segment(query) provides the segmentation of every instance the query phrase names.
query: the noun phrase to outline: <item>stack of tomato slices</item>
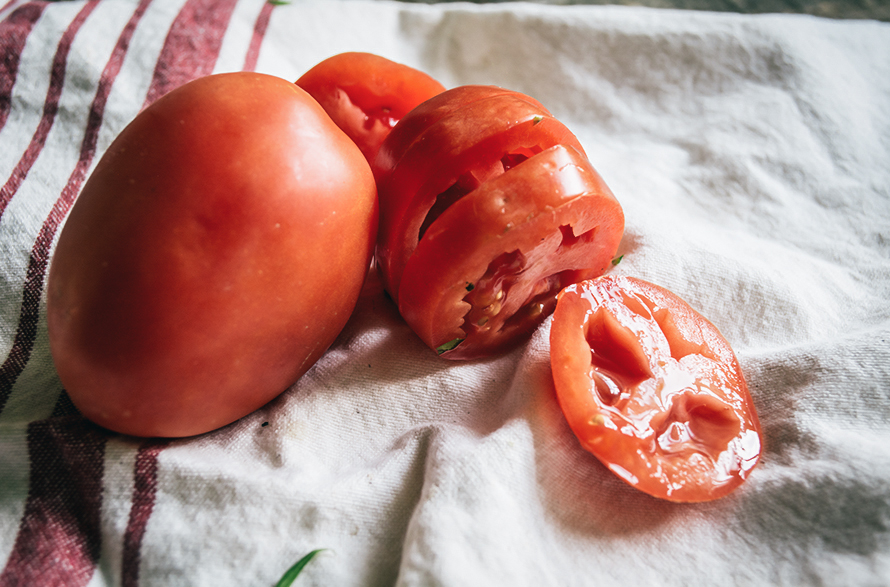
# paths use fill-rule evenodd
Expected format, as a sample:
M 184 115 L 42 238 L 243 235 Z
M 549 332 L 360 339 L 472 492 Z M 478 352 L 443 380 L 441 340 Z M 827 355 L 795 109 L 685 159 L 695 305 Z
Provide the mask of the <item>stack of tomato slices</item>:
M 627 277 L 602 277 L 615 257 L 625 227 L 622 207 L 590 163 L 577 137 L 538 101 L 518 92 L 491 86 L 462 86 L 441 92 L 426 74 L 369 54 L 344 54 L 325 61 L 296 82 L 308 88 L 369 158 L 377 185 L 381 215 L 375 259 L 384 285 L 407 323 L 429 347 L 448 359 L 473 359 L 500 354 L 522 343 L 553 313 L 550 337 L 553 377 L 559 404 L 579 442 L 625 482 L 656 497 L 683 502 L 708 501 L 728 494 L 745 480 L 759 459 L 762 442 L 757 415 L 736 357 L 719 330 L 677 296 L 656 285 Z M 404 100 L 416 100 L 424 91 L 430 97 L 408 109 Z M 387 112 L 389 127 L 380 123 L 381 111 Z
M 380 148 L 374 167 L 382 212 L 376 259 L 385 285 L 404 318 L 425 343 L 448 359 L 470 359 L 498 354 L 523 342 L 554 311 L 556 294 L 567 285 L 602 274 L 611 263 L 623 234 L 624 220 L 621 206 L 592 166 L 575 136 L 536 100 L 517 92 L 489 86 L 463 86 L 444 92 L 418 106 L 397 124 Z
M 378 143 L 367 149 L 377 184 L 380 214 L 376 259 L 382 281 L 407 323 L 428 346 L 447 359 L 472 359 L 496 355 L 522 343 L 553 313 L 550 337 L 552 371 L 558 400 L 570 426 L 583 446 L 625 482 L 651 495 L 677 502 L 705 501 L 724 496 L 742 484 L 758 461 L 761 449 L 760 425 L 738 361 L 719 330 L 680 298 L 661 287 L 633 278 L 603 277 L 617 251 L 625 227 L 622 208 L 589 161 L 578 139 L 537 100 L 515 91 L 489 86 L 462 86 L 436 94 L 394 121 L 391 132 L 374 135 Z M 428 80 L 417 73 L 418 85 L 429 89 Z M 374 120 L 372 109 L 365 109 L 365 121 Z

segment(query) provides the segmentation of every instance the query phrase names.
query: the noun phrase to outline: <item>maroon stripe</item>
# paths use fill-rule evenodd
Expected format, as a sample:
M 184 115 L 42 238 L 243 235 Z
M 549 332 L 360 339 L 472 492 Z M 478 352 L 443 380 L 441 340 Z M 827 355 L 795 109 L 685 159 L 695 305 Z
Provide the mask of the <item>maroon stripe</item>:
M 95 154 L 99 131 L 109 93 L 121 66 L 134 30 L 151 0 L 141 0 L 118 39 L 111 56 L 101 75 L 95 97 L 91 105 L 84 137 L 81 146 L 80 158 L 69 178 L 68 182 L 42 226 L 31 252 L 25 282 L 18 326 L 10 353 L 0 369 L 0 413 L 2 411 L 14 385 L 30 358 L 37 330 L 40 299 L 43 289 L 51 244 L 54 236 L 78 192 Z
M 15 83 L 19 67 L 21 55 L 27 38 L 48 3 L 40 1 L 27 3 L 17 8 L 5 19 L 0 24 L 0 130 L 4 126 L 11 108 L 11 100 L 12 90 Z
M 29 426 L 30 487 L 24 513 L 12 552 L 0 578 L 0 587 L 24 585 L 71 586 L 85 585 L 93 574 L 100 552 L 100 516 L 104 451 L 106 437 L 99 428 L 78 416 L 32 422 Z M 40 294 L 43 288 L 51 241 L 79 189 L 95 153 L 99 130 L 108 96 L 122 63 L 134 30 L 150 0 L 142 0 L 119 37 L 111 56 L 102 73 L 90 111 L 79 160 L 66 186 L 43 225 L 31 252 L 25 284 L 21 314 L 11 353 L 0 369 L 0 411 L 5 404 L 13 386 L 29 359 L 36 333 Z
M 29 359 L 36 332 L 38 306 L 45 279 L 50 243 L 78 192 L 95 153 L 98 132 L 111 86 L 119 70 L 134 28 L 150 0 L 142 1 L 121 36 L 109 62 L 104 70 L 90 112 L 79 161 L 62 193 L 40 231 L 30 257 L 19 324 L 11 353 L 0 369 L 0 412 L 9 396 L 12 387 Z M 219 51 L 236 0 L 190 0 L 178 16 L 165 42 L 146 100 L 146 104 L 183 83 L 211 72 Z M 158 456 L 165 444 L 161 442 L 150 442 L 137 453 L 133 504 L 124 538 L 123 582 L 130 586 L 138 585 L 141 544 L 156 498 Z M 40 568 L 62 552 L 54 537 L 50 541 L 30 539 L 30 535 L 45 536 L 47 531 L 40 518 L 30 514 L 40 503 L 29 493 L 25 514 L 20 532 L 3 576 L 10 576 L 7 582 L 0 581 L 0 587 L 29 584 L 57 584 L 47 582 L 33 583 L 27 570 Z M 94 541 L 68 537 L 64 543 L 95 545 L 95 549 L 87 547 L 88 557 L 71 558 L 71 568 L 81 570 L 77 578 L 68 570 L 65 585 L 78 585 L 81 577 L 91 577 L 97 559 L 99 539 L 97 533 Z M 98 517 L 101 503 L 98 497 L 80 510 L 81 518 Z M 32 478 L 41 478 L 44 474 L 33 469 L 50 470 L 32 457 Z M 94 452 L 84 460 L 94 466 L 102 467 L 102 455 Z M 101 473 L 98 488 L 89 495 L 101 496 Z M 56 477 L 46 474 L 57 483 L 62 475 Z
M 80 415 L 79 410 L 74 405 L 66 391 L 63 389 L 57 400 L 52 413 L 50 417 L 63 417 Z
M 44 147 L 46 139 L 53 124 L 56 116 L 64 82 L 68 54 L 75 36 L 83 23 L 98 3 L 98 0 L 92 0 L 83 6 L 74 19 L 63 34 L 56 51 L 53 61 L 49 86 L 44 104 L 42 117 L 28 147 L 5 184 L 0 189 L 0 217 L 24 180 L 33 164 Z
M 106 435 L 101 429 L 78 416 L 35 421 L 29 424 L 27 438 L 31 469 L 27 502 L 12 553 L 0 577 L 0 587 L 26 586 L 57 587 L 76 587 L 88 584 L 100 555 L 101 539 L 100 512 Z
M 16 0 L 9 0 L 1 7 L 0 8 L 0 12 L 4 12 L 5 11 L 18 1 Z
M 261 45 L 267 29 L 274 3 L 267 1 L 263 5 L 254 26 L 253 34 L 251 40 L 245 59 L 243 71 L 255 71 L 258 60 Z
M 121 581 L 122 587 L 137 587 L 139 583 L 139 570 L 141 558 L 141 546 L 148 521 L 154 508 L 157 490 L 158 457 L 162 449 L 167 445 L 168 441 L 160 440 L 151 440 L 142 445 L 138 451 L 134 468 L 134 490 L 128 522 L 124 537 Z
M 211 73 L 221 46 L 223 37 L 237 0 L 189 0 L 177 16 L 168 33 L 154 72 L 154 76 L 143 107 L 148 105 L 171 90 L 187 82 Z

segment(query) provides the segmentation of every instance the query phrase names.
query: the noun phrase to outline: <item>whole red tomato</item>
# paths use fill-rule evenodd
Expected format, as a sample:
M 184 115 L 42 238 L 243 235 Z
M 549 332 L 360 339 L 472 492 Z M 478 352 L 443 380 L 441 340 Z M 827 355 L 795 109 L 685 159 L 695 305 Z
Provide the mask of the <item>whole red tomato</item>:
M 319 63 L 300 77 L 296 84 L 313 96 L 337 124 L 359 147 L 369 162 L 373 161 L 382 142 L 399 120 L 415 107 L 429 98 L 446 90 L 439 82 L 421 71 L 374 54 L 358 52 L 348 52 L 333 56 Z
M 145 109 L 117 136 L 85 185 L 64 226 L 52 262 L 48 284 L 48 318 L 51 349 L 58 373 L 71 399 L 84 416 L 114 431 L 141 436 L 188 436 L 221 427 L 262 406 L 297 380 L 333 342 L 352 312 L 365 278 L 376 233 L 376 191 L 370 167 L 358 149 L 307 93 L 286 80 L 251 72 L 207 76 L 174 90 Z
M 427 345 L 449 359 L 468 359 L 495 354 L 522 342 L 554 310 L 556 294 L 568 284 L 602 274 L 609 266 L 624 231 L 623 209 L 591 165 L 576 137 L 536 100 L 517 92 L 489 86 L 464 86 L 441 93 L 420 105 L 403 118 L 384 142 L 374 163 L 382 212 L 376 257 L 383 281 L 407 322 Z
M 558 400 L 569 424 L 582 445 L 624 481 L 653 496 L 679 502 L 698 502 L 720 498 L 735 489 L 746 479 L 760 458 L 762 442 L 758 417 L 734 351 L 717 328 L 676 295 L 656 285 L 628 277 L 603 277 L 567 287 L 559 296 L 550 331 L 552 373 Z

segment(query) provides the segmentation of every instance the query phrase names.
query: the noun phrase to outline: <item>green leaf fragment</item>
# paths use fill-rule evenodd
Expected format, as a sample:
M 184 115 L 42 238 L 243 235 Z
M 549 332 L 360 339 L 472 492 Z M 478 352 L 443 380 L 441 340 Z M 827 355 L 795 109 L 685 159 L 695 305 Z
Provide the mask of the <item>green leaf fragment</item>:
M 533 125 L 537 125 L 539 123 L 543 120 L 543 116 L 538 115 L 533 118 Z
M 327 549 L 317 549 L 308 553 L 291 567 L 287 571 L 276 584 L 275 587 L 290 587 L 306 565 L 319 553 Z
M 459 345 L 465 339 L 456 338 L 452 340 L 439 346 L 436 350 L 438 354 L 442 354 L 453 349 Z
M 291 4 L 289 0 L 267 0 L 268 3 L 274 6 L 279 6 Z
M 615 266 L 619 264 L 623 258 L 624 254 L 613 259 L 611 262 L 612 265 Z

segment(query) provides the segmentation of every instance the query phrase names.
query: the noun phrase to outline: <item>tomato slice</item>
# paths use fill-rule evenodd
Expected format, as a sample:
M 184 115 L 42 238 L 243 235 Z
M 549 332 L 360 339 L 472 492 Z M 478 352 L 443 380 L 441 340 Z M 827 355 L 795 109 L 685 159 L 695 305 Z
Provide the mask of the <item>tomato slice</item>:
M 552 372 L 558 400 L 570 426 L 580 443 L 625 482 L 651 495 L 676 502 L 698 502 L 721 498 L 738 487 L 749 475 L 759 460 L 762 446 L 760 423 L 736 356 L 718 329 L 679 297 L 663 288 L 635 278 L 608 276 L 571 285 L 559 294 L 550 332 Z
M 371 53 L 348 52 L 335 55 L 317 64 L 297 80 L 296 84 L 309 93 L 317 101 L 333 120 L 356 144 L 369 162 L 373 161 L 382 142 L 401 118 L 418 105 L 445 90 L 442 84 L 424 72 Z
M 406 265 L 399 294 L 399 304 L 403 317 L 431 348 L 442 350 L 446 358 L 465 359 L 492 354 L 506 349 L 531 334 L 555 308 L 556 294 L 569 284 L 602 274 L 610 265 L 623 230 L 623 217 L 619 203 L 585 157 L 572 146 L 556 145 L 520 163 L 485 183 L 444 210 L 426 231 Z
M 467 85 L 456 87 L 432 97 L 419 105 L 393 129 L 385 144 L 381 148 L 372 166 L 376 176 L 380 177 L 389 173 L 408 150 L 422 135 L 424 131 L 443 118 L 453 114 L 473 102 L 487 98 L 492 98 L 499 95 L 506 95 L 523 100 L 538 109 L 539 113 L 551 116 L 550 112 L 539 102 L 532 97 L 510 90 L 495 86 Z
M 445 92 L 418 107 L 406 116 L 382 145 L 375 164 L 381 210 L 381 224 L 376 254 L 384 285 L 395 300 L 399 299 L 402 274 L 423 233 L 443 210 L 487 181 L 499 175 L 519 162 L 555 145 L 563 144 L 572 146 L 582 154 L 583 149 L 575 136 L 536 101 L 519 93 L 494 87 L 468 86 Z

